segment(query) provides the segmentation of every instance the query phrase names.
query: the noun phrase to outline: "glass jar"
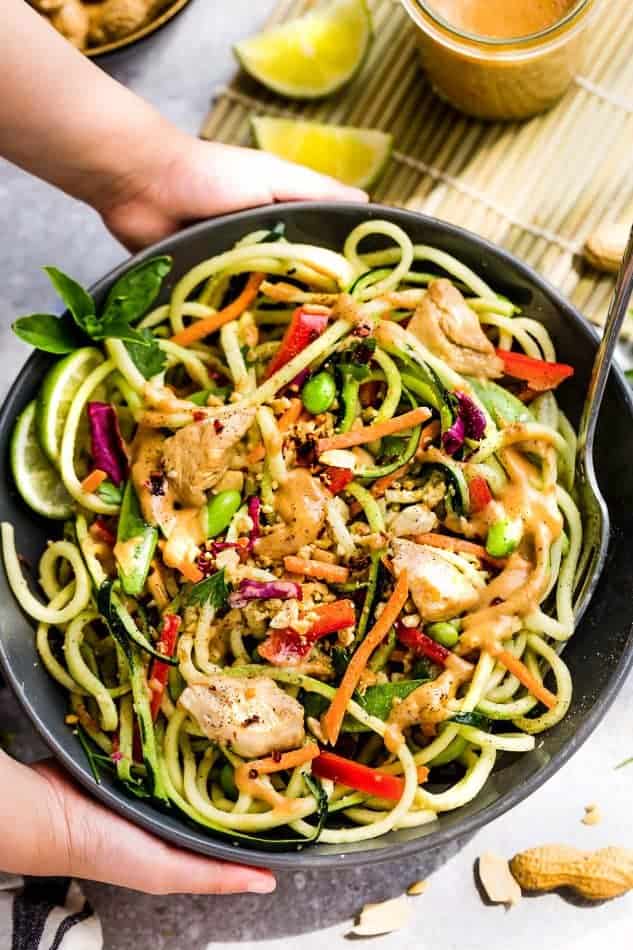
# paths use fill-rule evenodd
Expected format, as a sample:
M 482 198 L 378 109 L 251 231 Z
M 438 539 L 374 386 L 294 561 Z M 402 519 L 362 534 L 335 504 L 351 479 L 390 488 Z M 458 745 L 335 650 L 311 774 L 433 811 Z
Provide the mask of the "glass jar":
M 579 0 L 564 17 L 548 28 L 531 35 L 512 39 L 477 36 L 452 26 L 433 9 L 433 0 L 402 0 L 402 4 L 417 27 L 417 39 L 424 68 L 436 92 L 458 109 L 473 116 L 490 119 L 517 119 L 529 117 L 550 108 L 564 95 L 581 65 L 588 26 L 597 0 Z

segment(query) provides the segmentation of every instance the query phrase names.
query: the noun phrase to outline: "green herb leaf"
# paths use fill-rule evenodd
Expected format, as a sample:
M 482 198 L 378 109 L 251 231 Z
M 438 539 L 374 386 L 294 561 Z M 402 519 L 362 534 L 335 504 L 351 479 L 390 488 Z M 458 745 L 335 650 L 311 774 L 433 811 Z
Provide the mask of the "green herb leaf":
M 80 724 L 77 728 L 76 734 L 88 761 L 91 772 L 96 783 L 101 785 L 101 777 L 97 757 L 94 751 L 88 736 Z
M 492 724 L 490 719 L 481 713 L 475 712 L 469 712 L 467 713 L 459 713 L 450 718 L 448 721 L 462 725 L 470 726 L 477 729 L 485 731 L 490 731 Z
M 147 380 L 162 372 L 166 364 L 166 356 L 149 328 L 138 331 L 143 339 L 143 343 L 127 341 L 125 345 L 132 360 L 136 367 Z
M 92 326 L 89 332 L 92 339 L 98 341 L 109 338 L 122 340 L 126 342 L 136 343 L 141 347 L 146 347 L 149 345 L 146 338 L 143 333 L 130 326 L 123 318 L 119 318 L 105 322 L 100 318 L 96 318 L 96 322 Z
M 148 260 L 140 264 L 119 278 L 110 290 L 101 318 L 105 324 L 122 322 L 129 325 L 144 316 L 159 294 L 165 277 L 169 274 L 172 266 L 172 258 L 168 256 L 160 256 Z
M 15 334 L 21 339 L 36 348 L 53 354 L 62 355 L 73 351 L 82 345 L 82 340 L 72 321 L 67 318 L 59 318 L 51 314 L 33 314 L 19 318 L 13 323 L 12 328 Z
M 54 288 L 66 306 L 78 327 L 92 336 L 90 328 L 94 326 L 97 320 L 94 301 L 84 288 L 71 277 L 55 267 L 51 266 L 43 267 Z
M 108 480 L 102 482 L 97 490 L 97 494 L 102 500 L 108 504 L 116 505 L 120 505 L 122 500 L 122 493 L 120 489 L 110 481 Z
M 229 588 L 225 579 L 225 570 L 223 568 L 192 587 L 189 594 L 188 605 L 198 605 L 203 606 L 207 604 L 217 609 L 221 609 L 227 605 L 229 593 Z

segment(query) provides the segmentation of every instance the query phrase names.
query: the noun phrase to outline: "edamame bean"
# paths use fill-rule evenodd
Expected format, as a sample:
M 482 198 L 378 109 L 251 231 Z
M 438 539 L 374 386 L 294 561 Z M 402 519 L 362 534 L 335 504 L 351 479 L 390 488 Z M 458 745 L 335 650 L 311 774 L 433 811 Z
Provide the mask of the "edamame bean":
M 302 389 L 301 396 L 304 406 L 312 415 L 317 415 L 328 410 L 334 401 L 336 394 L 336 387 L 334 379 L 329 373 L 322 371 L 317 374 L 307 381 Z
M 207 538 L 215 537 L 224 532 L 229 526 L 233 517 L 241 505 L 241 494 L 236 490 L 227 490 L 219 493 L 209 500 L 207 507 Z
M 437 622 L 429 625 L 425 628 L 425 632 L 436 642 L 449 649 L 455 646 L 459 640 L 459 633 L 456 627 L 451 622 Z
M 494 557 L 502 558 L 512 554 L 517 548 L 522 536 L 523 529 L 522 522 L 518 520 L 501 519 L 490 526 L 487 537 L 486 546 L 487 553 Z

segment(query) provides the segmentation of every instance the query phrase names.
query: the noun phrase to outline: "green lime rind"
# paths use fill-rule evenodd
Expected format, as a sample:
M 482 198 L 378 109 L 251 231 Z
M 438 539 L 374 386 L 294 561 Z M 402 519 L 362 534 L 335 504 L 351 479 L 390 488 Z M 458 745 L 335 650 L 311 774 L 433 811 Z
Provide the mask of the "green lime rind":
M 37 398 L 36 420 L 37 432 L 41 447 L 53 465 L 58 465 L 63 431 L 70 405 L 81 384 L 89 374 L 103 359 L 103 355 L 95 347 L 83 347 L 55 363 L 45 377 Z
M 242 68 L 267 88 L 285 97 L 296 99 L 319 99 L 335 93 L 355 76 L 361 68 L 369 50 L 373 34 L 371 15 L 366 0 L 334 0 L 328 5 L 235 44 L 234 53 Z
M 36 404 L 35 400 L 28 405 L 17 419 L 12 433 L 10 445 L 10 463 L 15 485 L 21 497 L 30 508 L 38 514 L 50 519 L 64 520 L 70 517 L 73 511 L 73 500 L 66 490 L 56 469 L 42 450 L 37 436 L 36 415 Z

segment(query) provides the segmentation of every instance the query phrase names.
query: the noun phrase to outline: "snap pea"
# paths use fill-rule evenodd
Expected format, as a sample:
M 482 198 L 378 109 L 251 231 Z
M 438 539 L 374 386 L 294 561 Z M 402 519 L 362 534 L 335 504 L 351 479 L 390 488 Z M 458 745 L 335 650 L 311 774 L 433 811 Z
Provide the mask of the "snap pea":
M 456 627 L 451 622 L 437 622 L 431 624 L 425 628 L 425 632 L 436 642 L 449 649 L 455 646 L 459 640 L 459 633 Z
M 217 494 L 211 498 L 207 505 L 207 538 L 215 537 L 224 532 L 229 526 L 233 517 L 241 506 L 241 494 L 236 490 L 225 490 Z
M 141 513 L 138 496 L 130 479 L 125 487 L 118 525 L 115 553 L 119 577 L 123 591 L 130 596 L 137 596 L 142 592 L 148 575 L 158 538 L 158 533 L 156 528 L 145 523 Z
M 301 398 L 304 406 L 310 414 L 317 415 L 327 411 L 331 406 L 336 396 L 336 387 L 334 379 L 330 373 L 323 371 L 318 373 L 307 381 L 304 385 L 301 392 Z
M 520 520 L 499 519 L 489 527 L 486 544 L 486 550 L 491 556 L 499 558 L 505 557 L 513 553 L 517 548 L 522 536 L 522 524 Z

